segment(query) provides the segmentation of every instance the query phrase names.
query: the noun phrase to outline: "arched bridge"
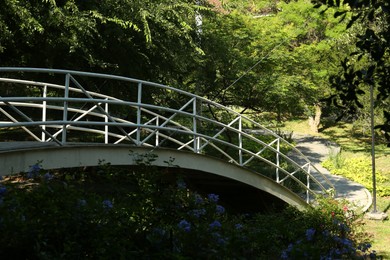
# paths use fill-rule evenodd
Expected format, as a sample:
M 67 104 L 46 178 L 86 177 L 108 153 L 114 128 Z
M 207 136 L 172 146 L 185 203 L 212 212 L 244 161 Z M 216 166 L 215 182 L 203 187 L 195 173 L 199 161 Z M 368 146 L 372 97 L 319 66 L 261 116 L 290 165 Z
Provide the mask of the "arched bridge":
M 308 159 L 291 144 L 271 130 L 232 109 L 185 91 L 168 86 L 120 76 L 65 70 L 26 68 L 11 68 L 1 67 L 0 72 L 0 141 L 1 175 L 27 171 L 29 167 L 42 159 L 42 166 L 47 169 L 97 165 L 101 160 L 120 165 L 136 163 L 128 157 L 129 149 L 138 154 L 151 153 L 158 155 L 155 165 L 162 166 L 171 158 L 175 159 L 174 163 L 182 168 L 200 171 L 233 179 L 269 193 L 292 205 L 303 207 L 319 194 L 328 194 L 332 186 L 328 179 L 316 169 Z

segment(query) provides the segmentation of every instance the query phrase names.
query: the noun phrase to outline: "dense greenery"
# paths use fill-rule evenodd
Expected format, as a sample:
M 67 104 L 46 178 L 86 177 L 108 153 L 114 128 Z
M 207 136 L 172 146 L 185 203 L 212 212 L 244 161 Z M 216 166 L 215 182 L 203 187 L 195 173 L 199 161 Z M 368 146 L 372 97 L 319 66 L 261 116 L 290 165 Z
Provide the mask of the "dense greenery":
M 85 1 L 69 0 L 65 1 L 45 0 L 22 1 L 12 0 L 7 0 L 0 6 L 0 58 L 3 66 L 22 66 L 60 68 L 91 71 L 113 73 L 154 80 L 165 81 L 169 78 L 179 78 L 179 75 L 187 71 L 195 53 L 199 52 L 195 43 L 196 34 L 194 30 L 195 15 L 198 10 L 205 9 L 196 5 L 194 1 L 116 1 L 112 0 L 100 1 Z
M 0 7 L 0 54 L 1 66 L 18 66 L 60 68 L 118 74 L 171 85 L 201 95 L 225 105 L 237 107 L 242 113 L 260 113 L 269 112 L 276 115 L 278 122 L 289 116 L 305 116 L 313 119 L 313 130 L 318 130 L 320 117 L 330 118 L 328 123 L 337 118 L 346 119 L 338 105 L 348 109 L 354 113 L 349 119 L 365 123 L 370 118 L 367 86 L 375 84 L 377 96 L 377 122 L 383 131 L 388 131 L 389 116 L 388 55 L 388 1 L 357 1 L 333 1 L 317 0 L 331 8 L 320 7 L 316 9 L 310 0 L 285 1 L 281 0 L 261 0 L 251 1 L 237 0 L 221 1 L 217 0 L 143 1 L 130 0 L 124 1 L 33 0 L 29 1 L 6 0 Z M 323 103 L 323 98 L 341 96 L 342 104 L 337 102 Z M 132 91 L 124 88 L 119 95 L 132 96 Z M 104 88 L 109 90 L 111 86 L 105 83 Z M 158 93 L 154 93 L 154 98 L 161 98 Z M 330 124 L 321 124 L 324 128 Z
M 347 26 L 350 31 L 359 29 L 356 44 L 356 50 L 350 54 L 350 56 L 342 61 L 342 71 L 331 78 L 332 85 L 337 92 L 331 99 L 334 103 L 338 103 L 339 107 L 344 109 L 348 112 L 354 114 L 363 107 L 369 106 L 369 102 L 364 102 L 363 96 L 370 92 L 370 88 L 374 88 L 375 100 L 375 106 L 383 109 L 384 122 L 377 127 L 386 133 L 385 134 L 390 146 L 390 85 L 389 81 L 390 71 L 390 3 L 386 0 L 363 0 L 359 1 L 351 0 L 340 1 L 336 0 L 313 0 L 317 3 L 332 7 L 348 6 L 349 8 L 334 15 L 344 21 L 346 16 L 351 16 Z M 336 101 L 337 96 L 341 102 Z
M 237 0 L 221 1 L 217 0 L 143 1 L 130 0 L 124 1 L 33 0 L 29 1 L 5 0 L 0 7 L 0 54 L 1 66 L 17 66 L 61 68 L 118 74 L 166 84 L 193 92 L 225 105 L 238 107 L 241 112 L 274 113 L 279 121 L 290 115 L 316 117 L 313 124 L 315 128 L 319 126 L 320 117 L 345 119 L 339 106 L 353 112 L 352 120 L 368 121 L 370 116 L 367 112 L 369 105 L 368 86 L 373 85 L 376 89 L 377 122 L 383 131 L 389 130 L 388 46 L 389 10 L 387 1 L 329 1 L 323 0 L 313 1 L 328 5 L 316 9 L 309 0 L 286 1 L 282 0 L 261 0 L 251 1 Z M 332 101 L 338 95 L 343 102 L 322 103 L 324 97 L 330 97 Z M 130 90 L 122 90 L 124 95 L 132 95 Z M 104 88 L 111 89 L 108 83 Z
M 376 256 L 371 250 L 368 237 L 361 229 L 362 225 L 359 217 L 342 202 L 327 200 L 319 200 L 319 206 L 304 212 L 289 208 L 282 212 L 269 212 L 265 215 L 255 214 L 231 215 L 223 205 L 223 201 L 215 194 L 207 194 L 201 195 L 189 189 L 180 177 L 176 178 L 163 171 L 158 171 L 149 164 L 155 157 L 150 155 L 140 155 L 138 159 L 139 167 L 131 169 L 114 167 L 103 163 L 99 168 L 90 170 L 70 170 L 58 172 L 48 172 L 35 165 L 26 174 L 6 177 L 0 184 L 0 257 L 7 259 L 70 259 L 90 258 L 97 259 L 126 259 L 130 258 L 145 259 L 157 258 L 162 259 L 250 259 L 269 258 L 298 259 L 307 258 L 318 259 L 322 257 L 328 258 L 369 259 Z
M 340 107 L 354 113 L 348 119 L 360 122 L 369 119 L 367 109 L 369 105 L 368 88 L 375 87 L 376 105 L 380 127 L 390 140 L 389 81 L 389 2 L 385 0 L 315 0 L 321 4 L 317 10 L 309 0 L 202 1 L 102 0 L 32 0 L 28 1 L 4 0 L 0 6 L 0 66 L 50 67 L 117 74 L 172 85 L 246 112 L 275 114 L 278 122 L 289 116 L 309 116 L 320 115 L 340 118 Z M 131 171 L 102 165 L 98 170 L 48 173 L 36 165 L 25 175 L 8 177 L 0 183 L 0 257 L 52 259 L 57 258 L 205 258 L 257 258 L 266 257 L 294 259 L 327 257 L 338 258 L 370 257 L 369 245 L 364 234 L 360 232 L 359 218 L 345 205 L 331 201 L 321 201 L 317 208 L 304 212 L 289 209 L 281 213 L 272 212 L 266 215 L 232 215 L 223 207 L 215 194 L 199 194 L 188 189 L 181 180 L 158 174 L 154 169 L 141 167 Z M 1 88 L 1 95 L 12 95 L 13 89 Z M 321 103 L 323 97 L 331 97 L 329 104 Z M 124 87 L 118 95 L 126 95 L 129 90 Z M 367 168 L 354 169 L 358 172 L 365 173 Z M 151 98 L 161 98 L 157 92 Z M 107 90 L 112 86 L 102 84 Z M 353 163 L 356 167 L 364 163 Z
M 268 0 L 246 1 L 241 0 L 217 1 L 120 1 L 37 0 L 31 1 L 6 0 L 0 7 L 0 54 L 1 66 L 19 66 L 61 68 L 118 74 L 168 84 L 202 95 L 226 105 L 238 106 L 241 111 L 272 112 L 277 114 L 279 120 L 288 115 L 313 115 L 313 106 L 318 106 L 323 94 L 331 94 L 327 78 L 338 71 L 338 63 L 350 50 L 355 36 L 345 33 L 346 22 L 342 24 L 332 16 L 338 10 L 344 11 L 347 7 L 340 7 L 329 12 L 321 13 L 315 9 L 309 0 L 289 1 Z

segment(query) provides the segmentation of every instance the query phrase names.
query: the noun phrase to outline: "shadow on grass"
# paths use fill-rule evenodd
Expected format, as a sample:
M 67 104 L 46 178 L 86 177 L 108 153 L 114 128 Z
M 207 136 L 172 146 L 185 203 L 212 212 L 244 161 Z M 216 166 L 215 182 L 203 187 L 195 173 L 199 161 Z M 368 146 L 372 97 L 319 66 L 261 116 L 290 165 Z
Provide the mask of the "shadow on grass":
M 331 129 L 327 129 L 321 132 L 327 138 L 328 138 L 342 146 L 345 150 L 352 152 L 368 152 L 370 151 L 371 139 L 365 136 L 363 136 L 352 134 L 347 129 L 344 131 L 339 131 Z M 343 129 L 347 127 L 342 127 Z

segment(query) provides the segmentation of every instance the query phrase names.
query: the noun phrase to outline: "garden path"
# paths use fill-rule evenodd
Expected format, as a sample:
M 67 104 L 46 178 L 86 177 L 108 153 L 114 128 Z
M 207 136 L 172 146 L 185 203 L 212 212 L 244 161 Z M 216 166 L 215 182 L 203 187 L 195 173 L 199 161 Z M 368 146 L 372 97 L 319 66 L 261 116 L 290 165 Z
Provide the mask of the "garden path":
M 334 186 L 336 193 L 336 199 L 345 199 L 353 203 L 356 207 L 364 212 L 368 210 L 372 203 L 372 197 L 370 192 L 362 185 L 340 176 L 333 175 L 326 169 L 321 166 L 321 162 L 327 159 L 332 152 L 339 152 L 340 148 L 337 144 L 333 143 L 326 139 L 321 137 L 294 133 L 293 138 L 296 143 L 296 147 L 316 166 L 318 170 L 325 174 Z

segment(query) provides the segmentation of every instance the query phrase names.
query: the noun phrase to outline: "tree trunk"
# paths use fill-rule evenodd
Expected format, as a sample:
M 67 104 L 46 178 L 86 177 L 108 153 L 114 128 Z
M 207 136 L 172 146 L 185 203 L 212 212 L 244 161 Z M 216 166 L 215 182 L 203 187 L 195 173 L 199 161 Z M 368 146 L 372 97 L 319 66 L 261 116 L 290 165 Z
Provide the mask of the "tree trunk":
M 281 115 L 282 111 L 281 113 L 281 106 L 279 103 L 277 106 L 277 122 L 280 123 L 282 122 Z
M 321 106 L 317 104 L 315 106 L 315 114 L 313 118 L 313 116 L 309 116 L 309 125 L 312 132 L 317 133 L 318 133 L 318 129 L 320 122 L 322 111 Z

